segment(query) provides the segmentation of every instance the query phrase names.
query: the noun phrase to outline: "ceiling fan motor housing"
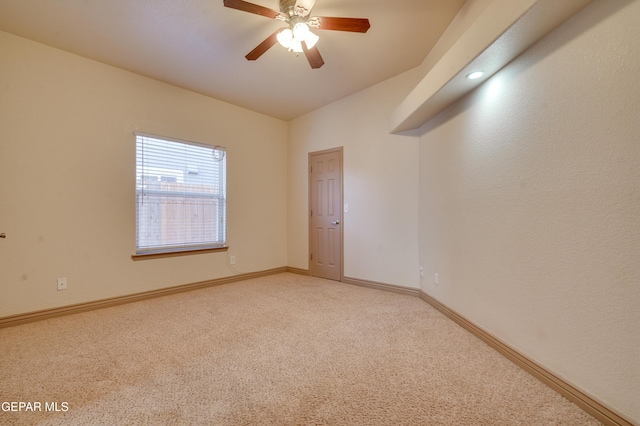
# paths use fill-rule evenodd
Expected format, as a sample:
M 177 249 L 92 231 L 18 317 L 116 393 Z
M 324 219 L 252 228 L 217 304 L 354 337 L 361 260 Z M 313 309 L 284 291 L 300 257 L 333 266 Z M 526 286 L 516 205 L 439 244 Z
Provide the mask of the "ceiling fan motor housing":
M 280 11 L 290 17 L 294 15 L 295 15 L 295 10 L 296 0 L 280 0 Z

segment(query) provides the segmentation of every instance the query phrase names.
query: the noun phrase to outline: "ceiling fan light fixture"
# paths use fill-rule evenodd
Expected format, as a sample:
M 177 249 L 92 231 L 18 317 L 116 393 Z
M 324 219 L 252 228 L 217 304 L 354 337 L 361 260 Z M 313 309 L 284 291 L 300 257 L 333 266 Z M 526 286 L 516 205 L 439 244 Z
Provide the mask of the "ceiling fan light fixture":
M 297 53 L 303 52 L 301 43 L 304 41 L 308 49 L 313 48 L 319 40 L 318 36 L 310 31 L 305 23 L 298 23 L 294 25 L 293 30 L 290 28 L 286 28 L 280 31 L 276 36 L 279 44 L 290 51 Z
M 299 22 L 294 25 L 293 30 L 293 34 L 296 39 L 301 40 L 306 40 L 306 37 L 309 32 L 309 28 L 306 23 L 302 22 Z
M 301 44 L 301 40 L 299 40 L 294 37 L 292 40 L 291 47 L 290 45 L 289 50 L 295 53 L 299 53 L 303 52 L 302 46 Z
M 307 23 L 299 22 L 294 25 L 293 30 L 293 37 L 301 42 L 304 41 L 309 49 L 313 47 L 318 42 L 319 38 L 318 36 L 310 31 Z
M 310 49 L 314 47 L 318 41 L 320 37 L 310 31 L 309 30 L 304 40 L 308 49 Z
M 290 49 L 292 44 L 293 38 L 293 33 L 290 28 L 285 28 L 277 34 L 277 39 L 280 44 L 287 49 Z

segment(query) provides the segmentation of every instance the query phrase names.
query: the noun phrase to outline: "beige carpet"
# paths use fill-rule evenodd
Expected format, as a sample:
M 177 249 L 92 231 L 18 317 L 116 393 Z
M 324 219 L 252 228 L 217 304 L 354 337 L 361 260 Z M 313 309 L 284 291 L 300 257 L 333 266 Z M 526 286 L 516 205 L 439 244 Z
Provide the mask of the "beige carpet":
M 269 276 L 0 330 L 0 402 L 41 402 L 43 411 L 0 411 L 1 425 L 156 425 L 160 424 L 243 425 L 595 425 L 600 423 L 519 368 L 418 298 L 291 274 Z M 57 409 L 66 411 L 46 411 L 45 403 L 57 402 Z

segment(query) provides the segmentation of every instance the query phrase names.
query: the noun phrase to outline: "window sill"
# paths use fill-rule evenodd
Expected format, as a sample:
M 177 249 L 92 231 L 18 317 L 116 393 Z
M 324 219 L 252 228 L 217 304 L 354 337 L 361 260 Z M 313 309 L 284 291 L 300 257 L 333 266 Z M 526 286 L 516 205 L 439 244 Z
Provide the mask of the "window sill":
M 208 253 L 217 252 L 223 252 L 228 251 L 228 245 L 223 247 L 209 248 L 202 249 L 167 252 L 154 253 L 142 254 L 135 254 L 131 256 L 132 260 L 136 261 L 170 257 L 174 257 L 192 255 Z

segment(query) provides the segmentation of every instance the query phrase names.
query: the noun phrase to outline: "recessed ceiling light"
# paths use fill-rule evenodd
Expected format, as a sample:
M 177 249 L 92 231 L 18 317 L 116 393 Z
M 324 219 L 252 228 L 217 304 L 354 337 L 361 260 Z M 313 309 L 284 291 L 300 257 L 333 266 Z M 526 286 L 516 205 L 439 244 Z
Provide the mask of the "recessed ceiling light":
M 466 78 L 472 80 L 480 78 L 484 73 L 484 71 L 476 71 L 467 75 Z

